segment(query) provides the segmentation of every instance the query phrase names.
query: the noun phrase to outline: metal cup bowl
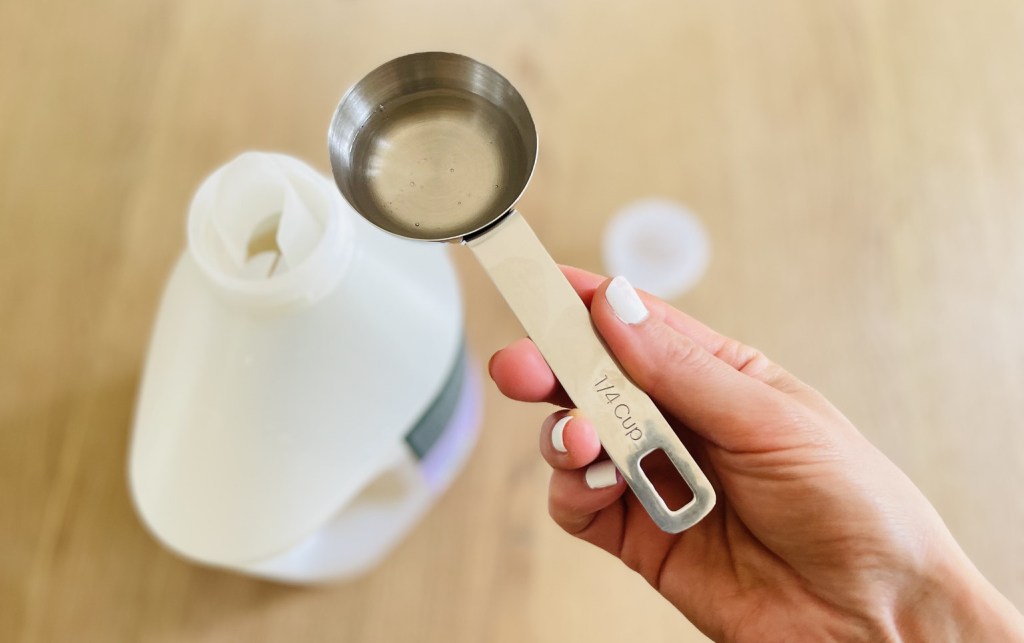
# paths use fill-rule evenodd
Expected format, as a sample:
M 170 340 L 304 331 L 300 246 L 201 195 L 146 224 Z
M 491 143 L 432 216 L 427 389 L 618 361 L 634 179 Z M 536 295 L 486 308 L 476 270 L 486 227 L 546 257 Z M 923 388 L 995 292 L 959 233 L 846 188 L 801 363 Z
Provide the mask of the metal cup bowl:
M 383 230 L 405 237 L 433 241 L 454 241 L 481 230 L 510 210 L 524 191 L 533 172 L 537 156 L 537 133 L 528 108 L 517 90 L 497 71 L 468 57 L 452 53 L 425 52 L 394 59 L 370 72 L 343 97 L 333 116 L 329 132 L 329 150 L 334 178 L 343 195 L 363 217 Z

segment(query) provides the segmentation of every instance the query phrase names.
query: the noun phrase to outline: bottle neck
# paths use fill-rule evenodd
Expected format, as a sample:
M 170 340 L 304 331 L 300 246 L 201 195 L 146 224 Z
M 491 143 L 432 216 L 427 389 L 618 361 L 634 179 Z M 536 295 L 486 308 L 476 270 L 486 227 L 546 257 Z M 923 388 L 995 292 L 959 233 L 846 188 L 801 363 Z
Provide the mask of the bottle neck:
M 284 155 L 249 151 L 239 156 L 213 173 L 202 183 L 191 204 L 188 220 L 188 251 L 216 291 L 232 302 L 262 308 L 288 308 L 312 304 L 330 292 L 346 272 L 353 253 L 353 228 L 350 209 L 330 181 L 302 162 Z

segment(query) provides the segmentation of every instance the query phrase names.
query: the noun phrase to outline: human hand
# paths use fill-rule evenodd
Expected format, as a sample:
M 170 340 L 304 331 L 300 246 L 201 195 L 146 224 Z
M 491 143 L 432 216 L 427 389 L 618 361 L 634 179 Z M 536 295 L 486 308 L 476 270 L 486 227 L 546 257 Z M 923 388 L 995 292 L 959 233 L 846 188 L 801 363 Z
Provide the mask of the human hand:
M 1024 618 L 973 567 L 923 494 L 826 399 L 756 351 L 719 334 L 650 295 L 637 295 L 624 280 L 609 281 L 580 269 L 562 269 L 590 311 L 595 325 L 627 373 L 658 403 L 717 490 L 718 505 L 701 523 L 678 535 L 660 531 L 619 476 L 613 475 L 590 421 L 576 412 L 557 411 L 542 424 L 540 453 L 552 467 L 548 509 L 556 523 L 572 535 L 605 549 L 641 575 L 711 638 L 736 640 L 849 639 L 1024 639 Z M 531 341 L 521 339 L 492 356 L 489 372 L 501 391 L 514 400 L 572 405 Z M 659 468 L 644 468 L 664 496 L 674 483 L 680 502 L 689 492 L 667 459 Z M 637 323 L 628 310 L 650 313 Z

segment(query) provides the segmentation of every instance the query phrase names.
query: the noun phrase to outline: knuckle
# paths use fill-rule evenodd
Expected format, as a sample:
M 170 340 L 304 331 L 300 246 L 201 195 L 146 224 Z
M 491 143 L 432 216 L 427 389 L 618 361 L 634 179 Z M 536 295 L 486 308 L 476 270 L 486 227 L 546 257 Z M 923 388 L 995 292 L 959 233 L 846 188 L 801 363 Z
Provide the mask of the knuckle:
M 706 358 L 705 354 L 694 340 L 685 335 L 680 334 L 675 336 L 675 341 L 667 342 L 663 356 L 667 365 L 678 364 L 684 364 L 691 365 L 698 364 Z
M 548 510 L 548 514 L 556 525 L 568 534 L 575 537 L 581 537 L 593 520 L 593 516 L 579 516 L 574 514 L 571 510 L 556 499 L 553 495 L 549 495 Z
M 654 393 L 663 392 L 672 385 L 674 372 L 680 369 L 702 369 L 707 362 L 709 354 L 705 351 L 692 339 L 684 335 L 677 335 L 672 341 L 660 342 L 660 346 L 654 352 L 648 368 L 644 369 L 645 380 L 641 385 Z
M 740 372 L 753 378 L 766 383 L 784 392 L 793 393 L 806 390 L 808 387 L 794 377 L 790 373 L 770 359 L 761 351 L 731 338 L 727 338 L 715 352 L 715 356 L 732 365 Z
M 755 377 L 773 367 L 774 365 L 762 352 L 739 341 L 728 337 L 715 353 L 717 357 L 734 366 L 739 372 Z
M 722 342 L 715 352 L 716 356 L 731 363 L 739 365 L 751 360 L 757 351 L 733 338 L 725 337 Z

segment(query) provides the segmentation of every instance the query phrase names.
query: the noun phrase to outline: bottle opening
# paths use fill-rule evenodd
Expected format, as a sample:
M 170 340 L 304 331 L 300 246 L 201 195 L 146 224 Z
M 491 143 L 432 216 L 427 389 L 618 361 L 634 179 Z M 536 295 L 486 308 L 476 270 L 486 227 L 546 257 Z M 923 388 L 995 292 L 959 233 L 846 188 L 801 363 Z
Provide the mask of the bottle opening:
M 277 234 L 280 221 L 281 213 L 277 213 L 267 218 L 256 227 L 251 236 L 247 248 L 243 276 L 250 278 L 256 278 L 273 277 L 279 270 L 286 269 L 285 263 L 281 261 L 282 251 L 277 241 Z
M 340 273 L 338 261 L 350 254 L 351 227 L 339 196 L 331 183 L 305 164 L 284 155 L 251 152 L 243 154 L 219 169 L 202 184 L 192 204 L 189 219 L 189 249 L 196 261 L 215 284 L 234 294 L 248 294 L 277 300 L 290 296 L 309 297 L 312 291 L 322 291 L 325 279 L 336 281 Z

